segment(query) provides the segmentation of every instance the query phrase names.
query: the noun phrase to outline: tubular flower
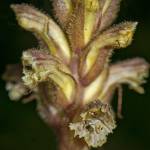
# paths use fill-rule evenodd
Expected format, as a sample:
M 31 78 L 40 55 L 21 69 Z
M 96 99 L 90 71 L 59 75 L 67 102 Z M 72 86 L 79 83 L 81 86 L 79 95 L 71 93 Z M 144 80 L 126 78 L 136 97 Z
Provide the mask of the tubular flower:
M 121 0 L 52 0 L 55 20 L 32 6 L 25 4 L 13 4 L 11 7 L 15 13 L 18 22 L 21 27 L 28 31 L 31 31 L 39 41 L 38 48 L 30 49 L 23 52 L 22 57 L 22 65 L 19 70 L 13 66 L 9 67 L 3 77 L 3 79 L 7 81 L 7 89 L 12 100 L 25 99 L 26 102 L 35 99 L 37 102 L 37 110 L 42 119 L 49 125 L 53 126 L 59 139 L 60 144 L 59 145 L 60 150 L 87 150 L 91 147 L 101 147 L 107 140 L 107 135 L 113 132 L 116 127 L 115 114 L 116 114 L 111 106 L 114 91 L 123 84 L 128 84 L 129 87 L 142 94 L 144 93 L 144 89 L 140 86 L 145 82 L 145 77 L 148 77 L 149 65 L 143 58 L 137 58 L 113 64 L 110 63 L 110 58 L 114 50 L 124 48 L 131 44 L 137 24 L 137 22 L 127 21 L 111 27 L 110 26 L 117 16 Z M 117 104 L 121 104 L 120 100 Z

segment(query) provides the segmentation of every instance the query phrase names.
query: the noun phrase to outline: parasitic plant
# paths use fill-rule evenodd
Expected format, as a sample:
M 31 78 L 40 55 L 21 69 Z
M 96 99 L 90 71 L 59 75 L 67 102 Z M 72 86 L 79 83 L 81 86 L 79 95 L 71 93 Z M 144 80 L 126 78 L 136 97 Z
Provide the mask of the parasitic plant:
M 19 25 L 25 29 L 25 30 L 33 32 L 39 41 L 38 48 L 30 49 L 23 52 L 22 57 L 22 65 L 9 65 L 3 77 L 7 82 L 6 87 L 12 100 L 16 100 L 23 99 L 23 102 L 28 102 L 35 99 L 37 103 L 37 110 L 41 118 L 50 126 L 54 128 L 59 141 L 59 150 L 88 150 L 92 147 L 101 147 L 107 140 L 107 135 L 113 132 L 116 127 L 116 116 L 121 117 L 121 84 L 127 84 L 136 91 L 142 94 L 144 91 L 140 84 L 145 82 L 144 78 L 148 76 L 149 65 L 143 58 L 136 58 L 127 60 L 113 64 L 110 63 L 110 58 L 114 50 L 127 47 L 132 41 L 133 36 L 138 22 L 123 22 L 118 25 L 110 26 L 115 19 L 119 10 L 120 0 L 53 0 L 53 10 L 55 19 L 43 13 L 32 6 L 25 4 L 15 4 L 11 6 L 16 15 Z M 120 94 L 118 101 L 118 113 L 114 112 L 111 106 L 111 100 L 116 89 L 118 89 Z

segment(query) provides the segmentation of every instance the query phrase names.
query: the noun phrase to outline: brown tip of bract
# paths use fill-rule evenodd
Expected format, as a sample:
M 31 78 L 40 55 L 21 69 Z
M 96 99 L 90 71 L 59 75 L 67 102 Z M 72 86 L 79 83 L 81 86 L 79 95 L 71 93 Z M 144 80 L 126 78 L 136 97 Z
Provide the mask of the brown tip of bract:
M 27 7 L 29 6 L 26 4 L 11 4 L 10 7 L 14 12 L 16 16 L 17 17 L 20 13 L 25 12 L 25 9 L 28 10 Z
M 15 13 L 18 13 L 26 11 L 30 8 L 34 6 L 31 6 L 27 4 L 11 4 L 10 7 Z
M 120 29 L 121 27 L 120 32 L 120 38 L 118 40 L 119 44 L 119 48 L 124 48 L 130 45 L 133 39 L 133 36 L 134 34 L 138 23 L 136 22 L 125 22 L 121 24 L 120 25 Z
M 47 17 L 47 16 L 43 14 L 35 8 L 32 6 L 25 4 L 12 4 L 11 7 L 13 11 L 14 11 L 18 22 L 20 26 L 29 31 L 35 30 L 41 32 L 44 30 L 44 24 Z
M 138 23 L 136 22 L 126 21 L 128 22 L 124 22 L 117 25 L 115 25 L 111 28 L 109 29 L 105 32 L 104 33 L 108 34 L 106 33 L 110 34 L 110 39 L 111 37 L 111 35 L 114 39 L 114 43 L 113 47 L 117 49 L 124 48 L 130 45 L 133 39 L 133 36 L 134 34 Z
M 15 11 L 17 10 L 17 6 L 20 4 L 12 4 L 11 3 L 10 8 Z
M 15 4 L 11 4 L 10 7 L 13 11 L 15 8 Z
M 72 1 L 70 0 L 53 0 L 53 4 L 54 12 L 55 15 L 58 20 L 59 23 L 64 27 L 66 24 L 69 18 L 72 13 L 73 8 L 72 3 Z
M 112 24 L 117 17 L 118 15 L 118 13 L 120 9 L 120 4 L 122 0 L 106 0 L 102 2 L 103 6 L 102 13 L 101 23 L 99 27 L 99 31 L 103 31 L 104 30 Z

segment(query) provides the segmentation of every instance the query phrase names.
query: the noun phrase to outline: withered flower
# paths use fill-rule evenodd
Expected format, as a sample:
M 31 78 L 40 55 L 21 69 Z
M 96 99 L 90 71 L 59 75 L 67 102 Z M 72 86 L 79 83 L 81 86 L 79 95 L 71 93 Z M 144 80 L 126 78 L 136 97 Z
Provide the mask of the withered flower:
M 9 92 L 9 95 L 12 100 L 24 99 L 25 102 L 36 99 L 37 103 L 37 110 L 42 119 L 49 125 L 53 127 L 59 139 L 59 150 L 87 150 L 93 147 L 101 147 L 107 140 L 107 135 L 113 132 L 116 127 L 115 114 L 111 106 L 111 101 L 114 93 L 117 88 L 121 89 L 121 84 L 128 84 L 129 87 L 142 94 L 144 93 L 144 89 L 140 86 L 145 82 L 144 78 L 148 76 L 149 65 L 143 58 L 135 58 L 114 64 L 110 64 L 110 58 L 114 49 L 119 49 L 124 48 L 131 44 L 137 24 L 137 22 L 125 22 L 109 27 L 113 22 L 117 16 L 121 0 L 52 0 L 55 20 L 32 6 L 25 4 L 16 4 L 11 6 L 16 15 L 17 20 L 20 26 L 24 28 L 25 30 L 30 31 L 36 36 L 39 41 L 39 48 L 31 49 L 24 51 L 22 57 L 22 66 L 20 67 L 20 71 L 14 66 L 9 66 L 9 67 L 3 77 L 7 82 L 6 88 Z M 118 108 L 118 116 L 121 116 L 121 100 L 119 97 Z
M 114 114 L 111 108 L 108 104 L 104 104 L 100 102 L 102 101 L 96 100 L 98 101 L 94 101 L 88 105 L 86 109 L 80 114 L 81 118 L 81 119 L 79 122 L 71 123 L 69 127 L 70 127 L 71 130 L 75 130 L 75 136 L 79 135 L 79 138 L 84 138 L 88 145 L 94 147 L 102 146 L 106 141 L 106 136 L 110 133 L 112 133 L 112 131 L 116 126 Z

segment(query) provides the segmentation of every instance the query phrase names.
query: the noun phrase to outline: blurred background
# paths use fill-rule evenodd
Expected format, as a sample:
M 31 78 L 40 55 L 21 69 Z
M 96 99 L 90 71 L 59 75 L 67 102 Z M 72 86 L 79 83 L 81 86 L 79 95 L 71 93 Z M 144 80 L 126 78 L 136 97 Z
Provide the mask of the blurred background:
M 5 90 L 5 83 L 0 79 L 0 150 L 57 150 L 57 141 L 53 133 L 52 129 L 48 128 L 40 119 L 37 114 L 35 110 L 36 106 L 35 102 L 23 105 L 21 102 L 13 102 L 9 100 L 7 93 Z M 150 148 L 150 82 L 144 85 L 146 91 L 145 95 L 140 95 L 130 90 L 124 85 L 123 107 L 123 111 L 124 119 L 118 121 L 118 127 L 113 134 L 109 136 L 108 142 L 100 149 L 105 150 L 134 150 L 132 149 L 141 150 L 149 150 Z M 51 14 L 52 6 L 51 8 L 50 0 L 0 0 L 0 75 L 4 72 L 6 64 L 16 63 L 20 61 L 20 57 L 22 53 L 22 51 L 28 48 L 36 47 L 37 41 L 31 33 L 26 31 L 19 27 L 15 19 L 15 16 L 10 8 L 10 4 L 15 3 L 30 3 L 46 12 Z M 132 45 L 125 49 L 118 51 L 113 55 L 112 62 L 114 62 L 128 58 L 137 57 L 143 57 L 150 62 L 150 4 L 148 0 L 122 0 L 120 13 L 116 23 L 128 20 L 131 21 L 138 21 L 139 23 Z M 114 106 L 116 106 L 116 98 L 114 98 Z M 148 80 L 150 81 L 150 77 Z

